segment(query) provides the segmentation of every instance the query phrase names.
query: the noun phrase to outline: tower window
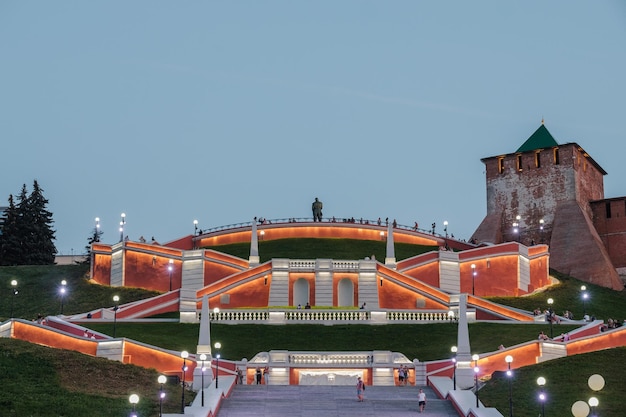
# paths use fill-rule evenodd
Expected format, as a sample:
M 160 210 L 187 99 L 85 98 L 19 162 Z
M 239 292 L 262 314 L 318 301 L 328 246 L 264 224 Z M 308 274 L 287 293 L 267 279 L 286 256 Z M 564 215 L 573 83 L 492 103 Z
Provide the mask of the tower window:
M 522 155 L 520 154 L 518 155 L 517 156 L 517 169 L 518 171 L 522 171 L 523 170 L 522 161 Z
M 611 207 L 610 203 L 606 203 L 606 217 L 607 219 L 611 218 Z
M 558 148 L 554 148 L 553 151 L 554 164 L 557 165 L 559 165 L 560 161 L 559 159 L 559 155 Z
M 541 166 L 540 151 L 537 151 L 535 154 L 535 166 L 536 168 L 540 168 Z
M 504 159 L 505 158 L 501 157 L 499 158 L 498 159 L 498 173 L 502 174 L 504 171 Z

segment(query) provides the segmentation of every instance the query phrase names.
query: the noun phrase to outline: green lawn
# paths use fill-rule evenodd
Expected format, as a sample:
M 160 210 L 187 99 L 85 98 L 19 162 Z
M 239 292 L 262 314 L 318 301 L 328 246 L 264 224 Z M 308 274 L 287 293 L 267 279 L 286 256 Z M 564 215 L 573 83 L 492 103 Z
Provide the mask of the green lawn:
M 212 342 L 220 341 L 222 357 L 232 360 L 251 359 L 256 353 L 279 349 L 312 351 L 321 350 L 341 351 L 360 350 L 389 350 L 404 353 L 409 359 L 432 360 L 450 357 L 450 347 L 457 344 L 457 324 L 437 324 L 399 324 L 374 326 L 364 325 L 337 325 L 333 326 L 302 324 L 293 324 L 281 326 L 265 325 L 239 325 L 211 324 L 211 336 Z M 198 342 L 199 324 L 153 323 L 146 324 L 117 322 L 116 336 L 130 338 L 153 345 L 174 350 L 193 350 Z M 478 353 L 493 351 L 501 344 L 509 346 L 536 339 L 539 331 L 549 332 L 548 324 L 510 324 L 476 323 L 469 326 L 470 338 L 473 352 Z M 106 334 L 112 335 L 112 324 L 92 324 L 88 327 Z M 572 330 L 578 326 L 566 325 L 555 326 L 555 335 Z
M 138 394 L 140 398 L 137 409 L 140 416 L 154 416 L 158 414 L 158 394 L 160 387 L 157 381 L 158 373 L 153 369 L 147 369 L 101 358 L 94 358 L 75 352 L 44 347 L 13 339 L 0 339 L 0 415 L 4 417 L 22 416 L 35 417 L 103 417 L 128 416 L 131 409 L 128 399 L 130 394 Z M 166 392 L 163 411 L 172 413 L 179 412 L 181 403 L 181 388 L 176 384 L 166 384 L 164 388 Z M 193 398 L 193 393 L 186 393 L 189 399 Z

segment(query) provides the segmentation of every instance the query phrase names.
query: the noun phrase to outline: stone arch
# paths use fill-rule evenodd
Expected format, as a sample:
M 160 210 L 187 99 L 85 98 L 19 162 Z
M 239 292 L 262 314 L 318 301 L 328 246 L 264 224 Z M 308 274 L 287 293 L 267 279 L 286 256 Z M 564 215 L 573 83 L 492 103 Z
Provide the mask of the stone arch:
M 347 278 L 339 280 L 337 287 L 337 305 L 340 307 L 354 307 L 354 286 L 353 281 Z
M 310 290 L 309 282 L 304 278 L 299 278 L 294 281 L 293 288 L 293 305 L 296 306 L 299 304 L 303 307 L 309 302 L 309 298 Z

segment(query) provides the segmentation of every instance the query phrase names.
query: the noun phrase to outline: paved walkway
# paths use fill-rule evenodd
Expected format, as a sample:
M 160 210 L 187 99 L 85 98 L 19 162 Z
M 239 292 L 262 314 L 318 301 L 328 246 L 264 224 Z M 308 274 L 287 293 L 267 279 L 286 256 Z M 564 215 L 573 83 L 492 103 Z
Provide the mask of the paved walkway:
M 437 399 L 431 388 L 424 389 L 428 400 L 424 414 L 418 414 L 417 387 L 391 387 L 369 386 L 366 389 L 364 402 L 357 402 L 355 388 L 351 386 L 275 386 L 253 385 L 236 385 L 230 397 L 224 401 L 216 417 L 250 417 L 254 416 L 269 417 L 387 417 L 410 416 L 459 417 L 449 401 Z

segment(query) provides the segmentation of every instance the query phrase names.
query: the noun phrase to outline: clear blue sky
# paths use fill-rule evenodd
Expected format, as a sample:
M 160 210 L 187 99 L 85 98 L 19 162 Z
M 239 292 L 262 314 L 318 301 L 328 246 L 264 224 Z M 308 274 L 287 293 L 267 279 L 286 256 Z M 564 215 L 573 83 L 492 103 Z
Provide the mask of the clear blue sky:
M 542 118 L 558 143 L 577 142 L 609 173 L 605 178 L 605 197 L 626 196 L 626 2 L 620 1 L 337 1 L 3 1 L 0 5 L 0 206 L 37 178 L 54 214 L 57 248 L 61 254 L 82 253 L 97 216 L 101 218 L 104 242 L 118 242 L 120 213 L 127 213 L 127 233 L 134 241 L 141 235 L 164 242 L 192 233 L 194 218 L 202 229 L 251 220 L 255 216 L 270 218 L 311 217 L 311 201 L 318 196 L 324 203 L 324 216 L 367 218 L 388 217 L 406 225 L 450 222 L 449 231 L 459 238 L 469 238 L 486 213 L 485 174 L 481 158 L 515 151 L 539 126 Z

